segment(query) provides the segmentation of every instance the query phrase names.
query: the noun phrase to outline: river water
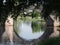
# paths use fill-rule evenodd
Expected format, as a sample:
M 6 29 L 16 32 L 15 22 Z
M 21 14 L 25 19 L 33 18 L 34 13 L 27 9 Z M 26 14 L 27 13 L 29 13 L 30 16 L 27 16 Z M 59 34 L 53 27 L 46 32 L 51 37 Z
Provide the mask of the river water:
M 36 26 L 40 26 L 37 24 L 32 24 L 32 22 L 23 22 L 19 25 L 18 29 L 19 31 L 18 35 L 24 39 L 29 40 L 36 39 L 40 37 L 44 32 L 45 31 L 41 31 L 43 30 Z M 35 22 L 34 21 L 34 23 L 35 23 Z M 34 27 L 34 25 L 35 25 L 35 26 Z M 36 28 L 37 28 L 37 29 L 36 30 Z M 39 28 L 39 29 L 38 30 L 38 28 Z
M 45 22 L 38 20 L 34 21 L 33 19 L 33 21 L 25 19 L 26 20 L 19 21 L 19 20 L 16 22 L 14 22 L 18 24 L 15 26 L 15 29 L 18 35 L 25 40 L 31 41 L 32 40 L 37 39 L 42 36 L 45 30 L 45 26 L 44 28 Z

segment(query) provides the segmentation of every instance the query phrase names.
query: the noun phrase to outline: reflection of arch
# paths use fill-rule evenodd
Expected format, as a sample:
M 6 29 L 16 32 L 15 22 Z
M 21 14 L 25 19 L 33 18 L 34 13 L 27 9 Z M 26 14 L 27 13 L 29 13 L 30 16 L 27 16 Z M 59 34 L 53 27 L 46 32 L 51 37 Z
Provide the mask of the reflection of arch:
M 55 33 L 56 32 L 56 33 L 60 33 L 55 29 L 56 27 L 54 26 L 55 20 L 57 22 L 57 20 L 55 19 L 55 15 L 50 15 L 46 18 L 46 26 L 47 27 L 45 33 L 42 36 L 41 38 L 44 38 L 44 39 L 50 37 L 51 35 L 53 35 L 52 33 Z M 55 35 L 58 36 L 59 34 Z M 59 22 L 58 22 L 58 25 L 59 25 Z M 57 31 L 57 32 L 56 31 Z M 54 37 L 54 36 L 53 37 Z
M 51 33 L 53 33 L 53 27 L 50 27 L 50 26 L 53 26 L 53 22 L 55 22 L 51 19 L 51 17 L 49 16 L 47 18 L 46 22 L 47 22 L 47 25 L 48 26 L 47 29 L 45 30 L 45 33 L 41 37 L 39 37 L 39 39 L 36 39 L 36 40 L 32 40 L 33 43 L 37 42 L 39 40 L 48 38 L 51 35 Z M 25 40 L 24 42 L 28 43 Z M 50 22 L 49 22 L 50 19 Z M 51 23 L 50 22 L 51 22 Z M 49 24 L 50 23 L 50 24 Z
M 44 34 L 40 37 L 38 41 L 39 41 L 40 44 L 40 41 L 48 38 L 55 37 L 59 36 L 59 32 L 58 31 L 56 26 L 57 26 L 58 25 L 60 24 L 56 24 L 56 25 L 55 27 L 54 23 L 56 21 L 57 22 L 58 18 L 57 20 L 53 17 L 56 15 L 49 15 L 46 19 L 46 27 L 47 27 Z M 59 22 L 58 21 L 58 23 L 59 23 Z M 55 28 L 55 29 L 54 30 L 54 28 Z M 54 35 L 54 33 L 55 33 L 55 34 Z
M 48 38 L 53 31 L 53 27 L 49 27 L 49 26 L 53 26 L 53 23 L 54 21 L 51 19 L 51 17 L 49 16 L 47 17 L 46 22 L 47 22 L 47 25 L 48 26 L 44 34 L 42 35 L 42 37 L 39 37 L 39 39 L 36 39 L 36 40 L 32 40 L 33 44 L 37 40 L 37 41 L 42 39 L 45 39 Z M 24 39 L 22 41 L 27 43 Z M 18 38 L 20 38 L 21 39 L 21 37 L 18 36 Z M 51 21 L 49 22 L 49 20 Z M 28 42 L 30 42 L 29 40 Z M 49 24 L 50 23 L 50 24 Z
M 23 39 L 14 31 L 14 42 L 19 43 L 17 44 L 22 44 L 27 45 L 25 44 L 31 45 L 29 44 L 34 44 L 34 41 L 30 41 Z
M 58 28 L 60 24 L 59 23 L 59 17 L 58 17 L 54 15 L 50 15 L 51 19 L 55 22 L 53 23 L 54 25 L 54 31 L 51 35 L 50 37 L 58 37 L 59 35 L 59 33 Z
M 53 28 L 54 24 L 53 25 L 54 22 L 49 15 L 46 19 L 46 28 L 45 32 L 42 36 L 41 38 L 45 38 L 44 39 L 49 37 L 51 34 L 52 32 L 53 34 L 53 30 L 54 26 Z
M 41 37 L 38 38 L 40 39 L 34 40 L 33 40 L 36 45 L 38 42 L 40 43 L 42 40 L 49 38 L 49 37 L 51 34 L 52 32 L 53 34 L 54 26 L 53 24 L 54 22 L 49 15 L 46 19 L 46 26 L 45 24 L 46 28 L 46 29 L 44 33 Z
M 24 42 L 24 40 L 19 36 L 18 35 L 14 30 L 14 35 L 13 33 L 14 37 L 14 42 L 21 43 L 19 42 Z

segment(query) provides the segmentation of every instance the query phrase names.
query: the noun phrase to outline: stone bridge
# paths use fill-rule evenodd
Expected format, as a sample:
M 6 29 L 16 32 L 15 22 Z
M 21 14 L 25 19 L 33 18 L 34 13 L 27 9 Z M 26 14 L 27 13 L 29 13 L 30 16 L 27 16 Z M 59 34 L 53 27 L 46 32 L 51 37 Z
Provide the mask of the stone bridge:
M 55 16 L 51 14 L 52 15 L 49 15 L 46 19 L 46 29 L 44 34 L 39 38 L 35 40 L 29 41 L 22 39 L 15 31 L 14 29 L 13 34 L 13 36 L 14 42 L 22 44 L 30 44 L 37 45 L 37 43 L 41 40 L 48 38 L 60 36 L 59 35 L 60 27 L 59 29 L 60 25 L 59 19 L 58 16 L 56 20 L 55 17 Z M 3 33 L 5 29 L 4 30 L 4 26 L 0 26 L 0 31 L 1 29 L 0 34 L 0 40 L 1 42 L 1 38 Z

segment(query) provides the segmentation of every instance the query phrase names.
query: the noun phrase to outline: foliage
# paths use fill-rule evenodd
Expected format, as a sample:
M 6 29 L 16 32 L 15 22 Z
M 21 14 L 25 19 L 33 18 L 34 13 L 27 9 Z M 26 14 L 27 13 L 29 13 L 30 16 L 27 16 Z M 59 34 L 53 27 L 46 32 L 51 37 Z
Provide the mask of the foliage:
M 5 22 L 6 19 L 9 14 L 9 13 L 13 13 L 12 17 L 16 17 L 15 18 L 19 15 L 20 12 L 24 12 L 24 8 L 26 8 L 30 6 L 30 5 L 34 5 L 35 2 L 37 5 L 36 7 L 40 7 L 38 6 L 42 4 L 43 6 L 43 12 L 42 10 L 43 14 L 42 12 L 43 17 L 47 17 L 53 10 L 57 12 L 60 12 L 60 1 L 58 0 L 7 0 L 4 2 L 3 3 L 4 0 L 0 0 L 0 22 Z M 60 16 L 60 13 L 57 15 Z M 35 15 L 36 17 L 36 14 Z
M 41 14 L 38 12 L 34 10 L 33 10 L 32 14 L 32 18 L 37 17 L 35 18 L 40 17 L 41 17 Z
M 13 15 L 13 17 L 17 17 L 22 10 L 23 13 L 24 9 L 24 8 L 29 7 L 29 6 L 34 4 L 35 2 L 36 4 L 36 0 L 7 0 L 4 2 L 3 3 L 4 0 L 0 0 L 0 13 L 1 17 L 0 15 L 1 19 L 0 17 L 0 22 L 5 22 L 6 19 L 9 14 L 9 13 L 13 13 L 12 17 Z

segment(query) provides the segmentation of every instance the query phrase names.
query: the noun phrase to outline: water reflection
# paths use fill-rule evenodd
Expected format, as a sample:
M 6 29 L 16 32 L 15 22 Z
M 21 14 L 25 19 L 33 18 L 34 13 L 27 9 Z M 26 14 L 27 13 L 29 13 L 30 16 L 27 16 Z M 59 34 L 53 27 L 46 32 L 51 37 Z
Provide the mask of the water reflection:
M 17 28 L 18 31 L 17 32 L 19 36 L 26 40 L 38 39 L 41 35 L 43 35 L 45 28 L 44 27 L 44 23 L 40 21 L 28 21 L 24 20 L 26 21 L 19 21 L 21 22 L 17 23 L 17 27 L 18 29 Z M 17 20 L 17 22 L 18 22 L 18 21 Z
M 36 21 L 31 23 L 32 31 L 34 32 L 38 32 L 46 30 L 45 29 L 44 25 L 46 25 L 42 22 L 40 21 Z

